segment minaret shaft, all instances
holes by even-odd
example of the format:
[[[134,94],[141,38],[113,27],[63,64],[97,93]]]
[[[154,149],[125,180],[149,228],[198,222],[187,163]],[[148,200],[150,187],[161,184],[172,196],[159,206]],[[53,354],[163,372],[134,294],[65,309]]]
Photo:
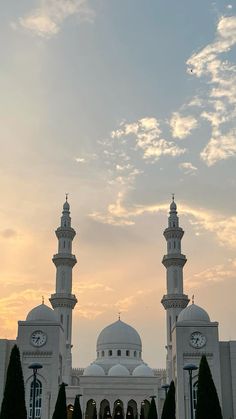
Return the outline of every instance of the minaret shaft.
[[[166,278],[167,294],[163,296],[162,301],[161,301],[166,311],[167,346],[166,344],[167,354],[167,378],[169,383],[173,379],[172,362],[172,329],[174,324],[177,320],[179,314],[187,305],[189,301],[188,296],[183,293],[183,268],[187,260],[185,256],[181,252],[181,241],[184,234],[183,229],[179,225],[179,219],[177,215],[177,207],[174,198],[171,204],[168,221],[168,226],[163,233],[167,243],[167,253],[163,258],[162,262],[166,269]]]
[[[61,220],[61,224],[55,232],[58,239],[58,253],[54,255],[52,260],[56,267],[56,292],[51,295],[50,301],[64,329],[66,346],[65,348],[66,362],[64,379],[69,385],[69,381],[71,366],[72,330],[72,311],[78,301],[73,293],[72,295],[72,270],[77,261],[75,255],[72,254],[72,242],[76,234],[75,230],[71,227],[70,208],[67,200],[63,206],[63,210]]]

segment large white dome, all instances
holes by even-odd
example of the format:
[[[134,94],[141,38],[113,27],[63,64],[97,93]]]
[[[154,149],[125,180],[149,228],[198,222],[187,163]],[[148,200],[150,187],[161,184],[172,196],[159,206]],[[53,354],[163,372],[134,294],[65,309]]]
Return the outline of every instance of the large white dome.
[[[102,367],[94,363],[85,368],[85,369],[83,373],[84,376],[104,376],[105,374],[105,373]]]
[[[33,308],[28,314],[26,318],[26,321],[41,321],[52,322],[56,322],[58,321],[55,313],[51,308],[44,304],[40,304],[40,305]]]
[[[194,304],[192,304],[188,306],[183,310],[181,311],[178,317],[178,322],[210,322],[210,318],[207,312],[202,308]]]
[[[148,377],[154,376],[154,372],[153,371],[149,366],[145,364],[140,364],[142,365],[137,366],[134,370],[132,374],[134,376],[145,377],[149,376]]]
[[[115,365],[109,369],[108,374],[110,376],[129,376],[130,374],[128,369],[124,366],[120,364],[117,364]]]
[[[119,348],[122,349],[132,349],[136,350],[141,351],[142,345],[140,337],[136,330],[132,327],[119,319],[115,322],[109,325],[102,330],[98,337],[97,342],[97,351],[107,349]]]

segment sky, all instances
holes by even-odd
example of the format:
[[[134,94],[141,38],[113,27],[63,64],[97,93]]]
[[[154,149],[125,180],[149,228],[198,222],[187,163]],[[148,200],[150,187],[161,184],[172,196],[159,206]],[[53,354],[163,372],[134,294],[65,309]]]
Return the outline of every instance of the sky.
[[[59,224],[63,202],[68,191],[73,226],[77,232],[73,249],[79,261],[74,269],[73,290],[79,300],[73,314],[73,365],[84,367],[95,359],[96,338],[103,327],[117,320],[120,311],[122,320],[134,326],[140,334],[143,342],[143,359],[154,368],[165,367],[165,312],[160,301],[166,290],[165,269],[161,262],[167,247],[162,233],[166,226],[171,195],[175,193],[181,225],[185,232],[181,247],[188,260],[184,270],[184,289],[189,296],[195,295],[195,303],[206,309],[212,321],[219,321],[220,340],[236,339],[235,319],[236,269],[236,13],[234,2],[200,0],[196,2],[184,0],[70,0],[9,0],[0,4],[0,173],[1,202],[0,207],[0,281],[1,287],[0,310],[0,337],[14,339],[17,334],[17,320],[24,320],[29,310],[40,303],[43,295],[46,303],[55,286],[55,268],[51,260],[53,254],[57,252],[57,241],[54,232]]]

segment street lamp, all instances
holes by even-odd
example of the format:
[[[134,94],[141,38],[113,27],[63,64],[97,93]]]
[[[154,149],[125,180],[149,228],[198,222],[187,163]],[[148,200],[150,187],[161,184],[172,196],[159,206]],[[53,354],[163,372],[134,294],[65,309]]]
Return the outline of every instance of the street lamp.
[[[29,366],[28,368],[33,370],[33,386],[32,409],[32,419],[35,419],[35,411],[36,387],[37,371],[44,367],[40,364],[38,363],[34,363],[30,365]]]
[[[165,398],[166,398],[168,390],[170,386],[169,384],[164,384],[164,386],[163,384],[161,388],[165,390]]]
[[[197,370],[199,368],[196,365],[192,364],[187,364],[182,368],[186,371],[188,371],[189,375],[189,382],[190,400],[190,415],[191,419],[193,419],[193,403],[192,386],[192,375],[193,371]]]

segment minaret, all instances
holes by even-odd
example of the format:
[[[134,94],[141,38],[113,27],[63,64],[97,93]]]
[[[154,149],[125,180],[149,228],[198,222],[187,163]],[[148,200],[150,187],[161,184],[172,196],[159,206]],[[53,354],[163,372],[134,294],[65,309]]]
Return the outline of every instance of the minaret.
[[[57,229],[55,233],[58,239],[58,253],[54,255],[52,260],[56,267],[56,292],[51,295],[50,301],[52,306],[57,314],[58,318],[62,325],[64,330],[66,343],[65,352],[65,368],[63,376],[63,380],[69,384],[72,364],[71,353],[72,343],[71,345],[72,335],[72,311],[78,301],[73,293],[72,295],[72,270],[77,261],[75,255],[72,254],[72,242],[76,234],[75,230],[71,226],[70,208],[66,194],[66,201],[63,206],[61,221],[61,225]]]
[[[183,268],[187,260],[185,255],[181,254],[181,240],[184,234],[183,229],[179,225],[179,219],[177,215],[177,208],[173,195],[171,204],[170,205],[170,209],[168,221],[168,226],[164,231],[164,236],[167,242],[167,253],[163,258],[162,262],[166,269],[167,289],[167,294],[163,296],[162,301],[161,301],[166,311],[167,339],[167,379],[169,383],[173,379],[172,366],[172,336],[171,332],[174,324],[177,320],[179,314],[187,305],[189,301],[188,296],[183,293]]]

